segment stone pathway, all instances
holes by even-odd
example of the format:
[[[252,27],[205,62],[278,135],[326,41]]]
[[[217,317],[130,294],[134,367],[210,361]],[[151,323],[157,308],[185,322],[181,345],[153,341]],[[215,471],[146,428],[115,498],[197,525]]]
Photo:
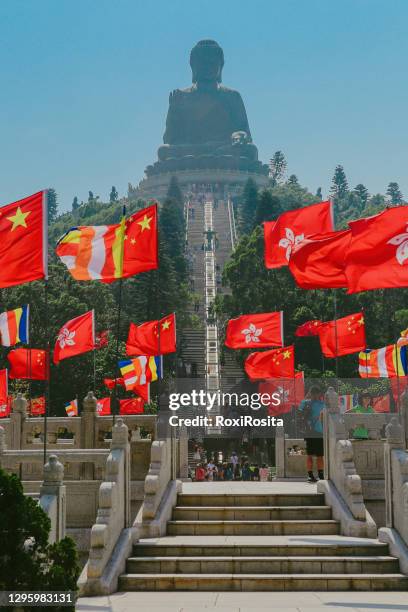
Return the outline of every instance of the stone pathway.
[[[79,612],[265,612],[408,612],[408,594],[404,592],[346,592],[297,592],[293,593],[275,592],[219,592],[136,592],[132,593],[117,593],[106,597],[86,598],[81,598],[75,608]]]

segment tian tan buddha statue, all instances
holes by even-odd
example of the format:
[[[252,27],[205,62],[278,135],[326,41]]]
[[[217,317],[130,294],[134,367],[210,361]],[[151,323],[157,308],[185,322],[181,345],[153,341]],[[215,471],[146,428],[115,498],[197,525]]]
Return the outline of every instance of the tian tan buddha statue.
[[[240,93],[221,85],[222,69],[224,65],[224,56],[222,48],[214,40],[202,40],[195,45],[190,54],[190,64],[192,71],[192,86],[186,89],[176,89],[170,94],[165,133],[163,139],[164,143],[158,150],[158,161],[152,166],[147,167],[146,172],[148,176],[162,172],[195,169],[229,169],[244,170],[263,174],[267,174],[267,167],[258,161],[258,151],[252,140],[245,109]]]

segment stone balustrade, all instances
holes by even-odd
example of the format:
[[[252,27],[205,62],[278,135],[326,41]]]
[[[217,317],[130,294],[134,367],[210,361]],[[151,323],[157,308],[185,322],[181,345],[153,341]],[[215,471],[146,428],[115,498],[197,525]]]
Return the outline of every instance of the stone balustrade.
[[[58,541],[65,537],[66,525],[66,488],[63,483],[64,471],[63,465],[59,461],[57,455],[50,455],[43,469],[44,475],[44,480],[40,489],[39,504],[50,519],[51,523],[51,527],[49,537],[49,542],[53,543]]]
[[[389,544],[391,554],[399,557],[401,571],[408,574],[408,458],[407,441],[405,435],[405,420],[402,427],[398,418],[394,416],[386,428],[386,443],[384,447],[384,453],[386,504],[386,526],[379,530],[379,539]]]

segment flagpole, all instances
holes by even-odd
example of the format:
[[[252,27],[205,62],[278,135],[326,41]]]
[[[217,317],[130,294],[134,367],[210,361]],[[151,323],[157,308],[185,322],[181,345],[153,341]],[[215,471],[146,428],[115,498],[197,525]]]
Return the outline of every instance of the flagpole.
[[[394,344],[395,358],[396,365],[397,383],[397,399],[396,406],[398,415],[400,412],[400,397],[399,364],[399,347],[396,340]],[[395,306],[394,306],[392,319],[393,323],[393,328],[394,338],[398,335],[396,319],[395,314]]]
[[[337,302],[336,289],[332,289],[333,298],[334,310],[334,316],[335,338],[335,353],[336,351],[335,360],[335,367],[336,373],[337,385],[338,387],[338,342],[337,321]]]
[[[46,383],[45,398],[44,421],[44,429],[43,452],[43,456],[44,464],[46,464],[47,456],[47,420],[49,407],[50,397],[50,351],[49,330],[48,323],[49,319],[48,312],[48,279],[45,279],[45,310],[46,332],[46,345],[45,356],[46,362],[45,366],[46,370]]]
[[[122,304],[123,282],[123,268],[124,250],[125,232],[123,230],[121,252],[121,261],[120,265],[121,271],[121,275],[119,281],[118,311],[117,321],[116,338],[115,374],[114,403],[112,412],[113,420],[113,427],[115,424],[116,410],[119,416],[119,406],[117,377],[119,363],[120,341],[120,330],[121,318]],[[126,205],[123,205],[122,214],[122,222],[123,224],[126,214]]]
[[[93,391],[95,395],[96,393],[96,350],[94,347],[93,352]]]

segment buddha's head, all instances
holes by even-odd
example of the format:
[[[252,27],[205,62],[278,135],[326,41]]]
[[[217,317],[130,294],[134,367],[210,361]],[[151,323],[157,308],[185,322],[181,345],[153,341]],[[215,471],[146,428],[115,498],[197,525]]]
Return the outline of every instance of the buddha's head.
[[[190,65],[192,69],[192,80],[194,84],[201,83],[220,83],[222,80],[222,69],[224,65],[224,56],[223,51],[216,41],[212,40],[201,40],[192,48],[190,55]]]

